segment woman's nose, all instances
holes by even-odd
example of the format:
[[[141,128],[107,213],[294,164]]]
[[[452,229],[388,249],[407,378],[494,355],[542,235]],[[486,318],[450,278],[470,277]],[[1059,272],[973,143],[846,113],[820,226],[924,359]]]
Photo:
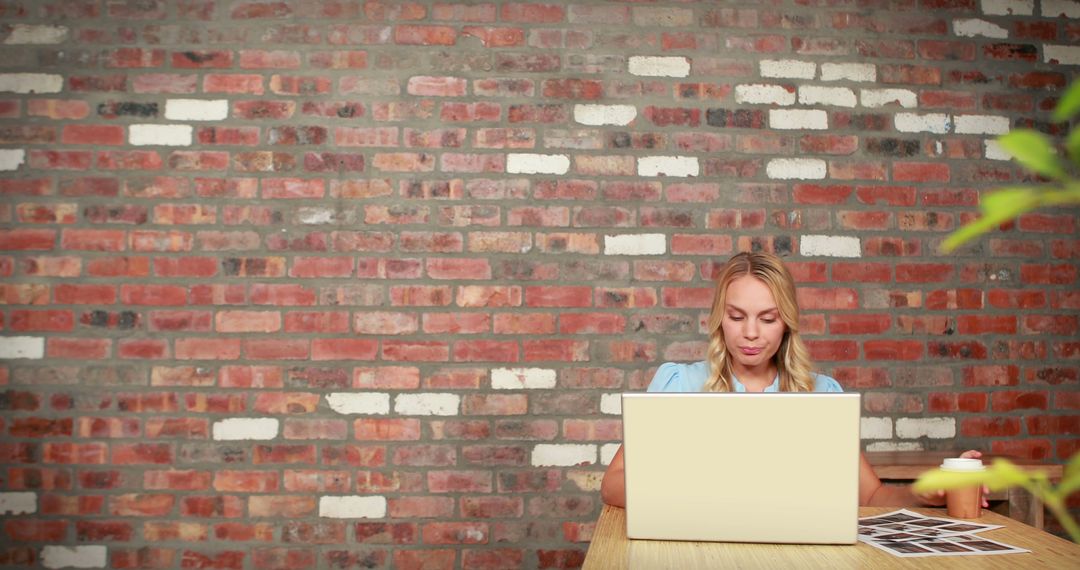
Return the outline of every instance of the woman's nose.
[[[758,334],[758,327],[756,323],[751,319],[747,319],[746,323],[744,327],[744,336],[749,339],[757,338]]]

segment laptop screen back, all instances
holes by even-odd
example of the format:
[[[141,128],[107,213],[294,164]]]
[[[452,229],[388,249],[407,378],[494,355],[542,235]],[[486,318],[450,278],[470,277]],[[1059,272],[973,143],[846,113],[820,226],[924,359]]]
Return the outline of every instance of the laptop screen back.
[[[858,509],[859,433],[860,398],[858,394],[794,393],[747,394],[743,393],[623,394],[624,445],[628,538],[641,539],[787,543],[852,544],[856,541]]]

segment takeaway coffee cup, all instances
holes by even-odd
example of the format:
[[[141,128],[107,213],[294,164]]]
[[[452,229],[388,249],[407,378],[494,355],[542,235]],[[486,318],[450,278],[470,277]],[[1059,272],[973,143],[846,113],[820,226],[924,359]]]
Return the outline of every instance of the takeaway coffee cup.
[[[981,514],[981,485],[946,490],[946,507],[948,515],[955,518],[968,519],[978,518]],[[942,471],[959,472],[977,472],[985,469],[980,459],[972,458],[945,458],[941,467]]]

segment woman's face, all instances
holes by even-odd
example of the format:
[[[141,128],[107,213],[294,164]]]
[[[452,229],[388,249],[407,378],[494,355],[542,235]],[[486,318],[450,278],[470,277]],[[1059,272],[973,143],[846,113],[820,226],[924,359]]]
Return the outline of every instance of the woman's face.
[[[780,346],[786,327],[781,318],[774,298],[768,286],[762,281],[750,275],[744,275],[731,282],[727,290],[722,325],[722,329],[727,350],[731,356],[736,375],[740,370],[762,372],[772,365],[772,360]]]

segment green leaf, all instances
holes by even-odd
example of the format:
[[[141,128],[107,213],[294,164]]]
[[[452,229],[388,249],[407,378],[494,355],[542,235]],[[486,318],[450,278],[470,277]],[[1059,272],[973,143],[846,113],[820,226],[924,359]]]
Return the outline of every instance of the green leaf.
[[[1010,488],[1015,486],[1030,487],[1033,475],[1023,471],[1007,460],[999,458],[983,471],[977,472],[959,472],[936,469],[922,474],[913,485],[913,491],[920,493],[924,493],[976,485],[984,485],[993,491]]]
[[[1031,197],[1036,191],[1030,188],[1017,187],[1003,189],[983,197],[980,207],[983,211],[983,216],[959,228],[945,238],[940,247],[944,253],[948,253],[960,246],[983,234],[993,230],[1003,223],[1022,213],[1034,208],[1034,204]]]
[[[1073,128],[1067,136],[1064,144],[1067,155],[1074,164],[1080,165],[1080,128]]]
[[[1058,486],[1058,493],[1063,500],[1071,494],[1080,489],[1080,472],[1074,472],[1070,475],[1067,471],[1062,480]]]
[[[1080,475],[1080,452],[1076,452],[1069,460],[1064,469],[1064,477],[1067,478],[1073,475]]]
[[[952,472],[936,469],[924,473],[914,482],[912,489],[918,493],[927,493],[940,490],[944,490],[985,484],[992,475],[989,471],[973,472]]]
[[[1049,141],[1041,134],[1029,129],[1019,129],[998,137],[999,144],[1021,164],[1035,173],[1057,180],[1067,178],[1067,174]]]
[[[1073,455],[1064,468],[1063,476],[1058,488],[1063,500],[1070,494],[1080,488],[1080,451]]]
[[[1055,122],[1061,122],[1066,121],[1073,117],[1080,109],[1080,80],[1075,80],[1067,89],[1059,100],[1052,117]]]
[[[992,490],[999,490],[1014,486],[1025,486],[1033,477],[1017,467],[1008,460],[1001,458],[996,458],[986,472],[992,473],[992,478],[987,481],[987,486]]]
[[[986,216],[996,217],[1003,215],[1014,217],[1020,213],[1030,210],[1035,206],[1038,199],[1039,189],[1032,187],[1010,187],[996,190],[982,197],[980,204],[980,208]]]
[[[957,229],[947,236],[940,246],[941,251],[945,253],[951,252],[960,246],[986,233],[995,229],[1002,223],[1008,220],[1009,216],[992,217],[994,218],[984,216],[973,221]]]

